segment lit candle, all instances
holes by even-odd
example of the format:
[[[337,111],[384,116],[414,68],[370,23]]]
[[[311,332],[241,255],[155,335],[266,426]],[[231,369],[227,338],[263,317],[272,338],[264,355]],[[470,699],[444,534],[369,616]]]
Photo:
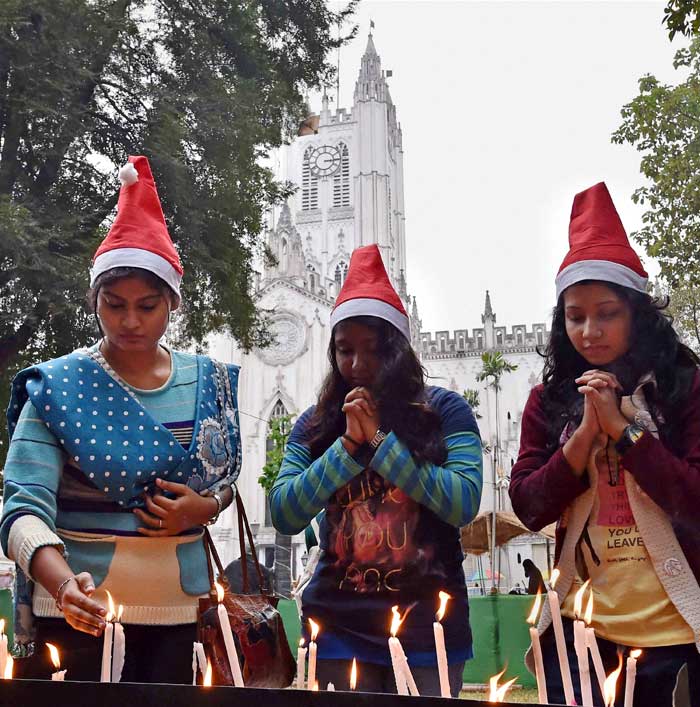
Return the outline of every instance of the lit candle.
[[[327,691],[335,691],[334,683],[330,682],[327,685]]]
[[[618,654],[619,661],[617,669],[611,672],[606,678],[604,684],[604,690],[603,692],[605,707],[615,707],[616,688],[618,679],[621,672],[622,664],[622,655]]]
[[[441,697],[451,697],[450,685],[449,684],[448,666],[444,636],[444,630],[440,622],[444,616],[447,602],[452,597],[443,591],[439,591],[440,604],[433,624],[434,636],[441,693]]]
[[[593,614],[593,592],[591,590],[584,617],[584,621],[587,627],[585,631],[586,635],[586,643],[591,655],[596,673],[597,678],[599,685],[601,697],[604,695],[604,685],[606,677],[594,629],[590,625]]]
[[[304,639],[300,638],[297,654],[297,666],[296,685],[297,689],[303,689],[305,682],[305,663],[307,650],[304,646]]]
[[[120,682],[125,660],[125,638],[124,629],[121,620],[124,606],[120,605],[114,622],[111,676],[111,682]],[[111,595],[109,598],[111,603]]]
[[[350,685],[350,690],[355,691],[357,684],[357,677],[358,673],[357,668],[356,658],[353,659],[350,676],[349,687]]]
[[[593,707],[591,682],[590,681],[590,675],[585,622],[581,619],[582,611],[583,597],[590,583],[590,578],[581,587],[576,593],[574,603],[574,612],[575,616],[574,627],[574,645],[578,663],[583,707]]]
[[[103,636],[103,648],[101,668],[101,673],[100,682],[111,682],[112,648],[113,630],[113,626],[112,622],[113,614],[109,611],[105,618],[105,626]]]
[[[514,678],[508,681],[499,687],[498,682],[504,674],[506,669],[505,668],[498,674],[489,678],[489,692],[488,701],[494,703],[503,703],[507,691],[518,678]]]
[[[210,687],[212,684],[212,668],[210,660],[207,659],[206,669],[203,680],[203,687]]]
[[[224,641],[228,660],[234,684],[237,687],[243,687],[244,685],[241,669],[237,653],[228,615],[225,605],[223,603],[224,589],[217,581],[215,584],[217,592],[218,602],[217,610],[220,627]]]
[[[9,653],[8,650],[8,638],[4,631],[5,627],[5,620],[0,618],[0,675],[5,675],[5,668],[8,658]]]
[[[12,679],[13,675],[13,668],[14,660],[12,656],[8,654],[7,661],[6,659],[5,669],[2,675],[3,679],[7,679],[8,680]]]
[[[575,700],[571,675],[569,667],[568,658],[561,617],[559,599],[555,586],[559,576],[559,570],[555,569],[552,573],[550,581],[550,589],[547,593],[552,620],[558,657],[562,679],[566,703],[568,705],[576,704]]]
[[[634,650],[631,650],[626,662],[626,681],[624,703],[624,707],[633,707],[633,701],[636,676],[636,669],[637,659],[641,654],[642,652],[639,648]]]
[[[310,642],[308,652],[308,680],[307,684],[308,688],[312,690],[316,689],[316,675],[317,647],[316,640],[320,627],[318,624],[311,619],[309,619],[310,633]]]
[[[66,670],[60,670],[60,656],[58,651],[56,647],[52,644],[46,642],[46,645],[49,650],[51,660],[53,664],[56,669],[56,672],[52,673],[51,680],[54,681],[65,681]]]
[[[193,679],[192,685],[196,685],[198,669],[204,678],[207,660],[204,652],[203,643],[195,641],[193,643],[193,657],[192,661]]]
[[[538,589],[535,601],[527,621],[530,625],[529,631],[532,647],[535,666],[538,694],[538,701],[542,704],[548,704],[548,699],[541,646],[538,631],[536,627],[537,621],[542,599],[540,590]]]
[[[390,631],[391,635],[388,642],[392,666],[398,693],[400,695],[408,695],[408,688],[405,674],[402,668],[402,660],[400,654],[400,644],[396,636],[397,631],[401,624],[402,620],[398,610],[398,606],[392,606],[392,619]]]

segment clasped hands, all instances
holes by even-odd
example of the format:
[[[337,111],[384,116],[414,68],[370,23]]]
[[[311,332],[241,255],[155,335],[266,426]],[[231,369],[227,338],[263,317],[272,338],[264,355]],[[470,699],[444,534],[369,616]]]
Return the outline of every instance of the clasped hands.
[[[584,395],[584,411],[583,418],[578,430],[592,439],[602,433],[617,442],[629,423],[620,410],[620,402],[622,387],[615,375],[605,371],[594,369],[585,372],[574,381],[578,384],[578,391]]]
[[[378,408],[370,391],[364,387],[356,387],[351,390],[345,398],[342,411],[346,416],[346,430],[341,442],[350,453],[354,453],[358,447],[372,440],[380,426],[380,418]]]

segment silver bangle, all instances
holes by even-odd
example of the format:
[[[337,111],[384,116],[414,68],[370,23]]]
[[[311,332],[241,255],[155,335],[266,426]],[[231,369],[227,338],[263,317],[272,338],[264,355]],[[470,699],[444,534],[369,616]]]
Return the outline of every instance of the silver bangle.
[[[57,607],[61,612],[63,610],[60,602],[61,590],[72,580],[77,580],[76,576],[70,576],[64,580],[59,586],[56,591],[55,602]]]
[[[216,491],[210,495],[216,500],[217,506],[217,510],[214,516],[207,521],[204,525],[214,525],[217,521],[223,509],[223,502],[221,497]]]

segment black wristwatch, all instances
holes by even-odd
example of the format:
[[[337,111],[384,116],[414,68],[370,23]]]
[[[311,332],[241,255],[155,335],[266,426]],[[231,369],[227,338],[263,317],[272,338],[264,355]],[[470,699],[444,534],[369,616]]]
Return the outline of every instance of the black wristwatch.
[[[615,448],[618,454],[622,455],[637,443],[644,434],[646,429],[634,423],[630,423],[624,430],[620,438],[615,444]]]

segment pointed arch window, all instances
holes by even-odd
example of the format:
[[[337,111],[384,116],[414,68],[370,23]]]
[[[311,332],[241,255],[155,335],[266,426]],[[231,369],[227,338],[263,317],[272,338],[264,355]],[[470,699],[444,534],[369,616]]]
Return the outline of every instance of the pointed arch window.
[[[313,150],[311,145],[305,150],[302,165],[302,181],[301,198],[303,211],[313,210],[318,208],[318,177],[311,173],[310,164],[310,157]]]
[[[344,283],[347,276],[348,270],[348,264],[343,261],[338,263],[335,269],[335,273],[334,277],[338,292]]]
[[[333,207],[342,207],[350,205],[350,175],[349,152],[347,145],[341,143],[337,146],[340,153],[340,165],[333,178]]]

